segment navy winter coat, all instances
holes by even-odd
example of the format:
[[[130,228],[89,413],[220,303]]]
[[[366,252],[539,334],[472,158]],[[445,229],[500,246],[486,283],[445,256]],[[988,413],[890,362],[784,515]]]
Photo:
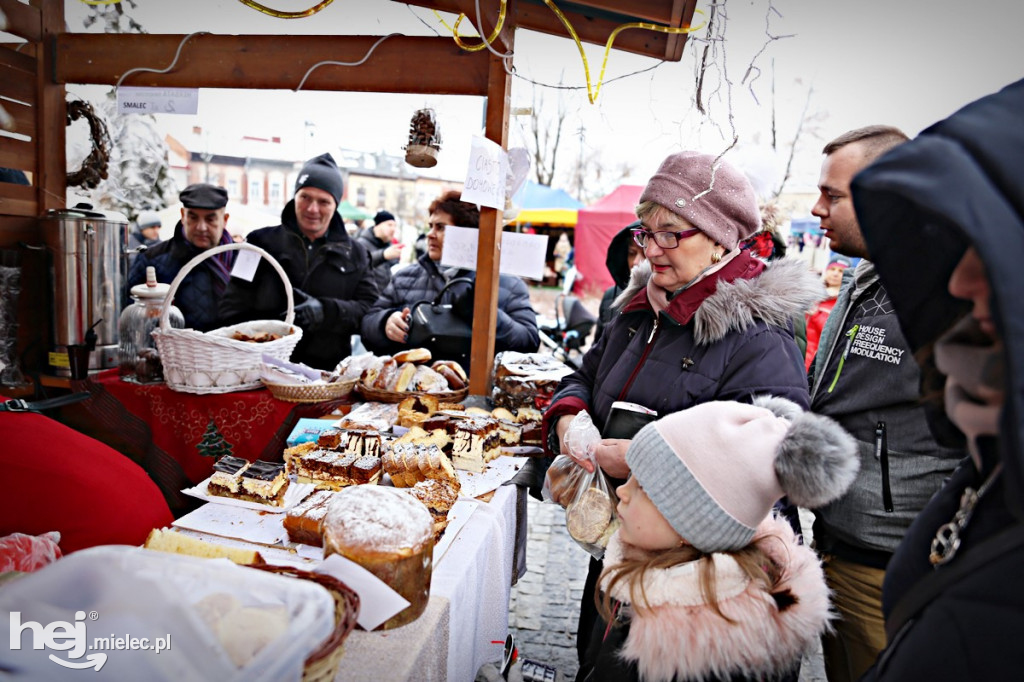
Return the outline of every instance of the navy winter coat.
[[[390,341],[384,332],[387,319],[391,314],[424,300],[434,300],[450,279],[467,277],[475,281],[476,272],[463,270],[443,274],[428,255],[424,255],[414,264],[395,272],[391,280],[362,322],[362,340],[367,349],[379,354],[393,354],[409,346]],[[499,279],[498,307],[495,337],[495,353],[507,350],[522,352],[536,352],[539,346],[539,336],[535,311],[530,303],[529,290],[520,278],[502,274]],[[445,293],[442,303],[451,303],[468,290],[468,285],[455,285]],[[456,360],[462,362],[463,358],[439,358]]]
[[[1024,185],[1024,118],[1024,83],[1023,79],[968,106],[887,153],[853,179],[852,193],[858,217],[878,273],[890,294],[901,326],[914,350],[925,347],[951,325],[950,314],[959,310],[947,293],[948,278],[967,247],[973,245],[984,264],[990,289],[990,315],[1002,340],[1003,362],[986,365],[986,374],[1000,372],[1005,383],[1005,396],[999,417],[998,437],[979,438],[980,470],[968,459],[915,519],[887,567],[882,609],[890,628],[895,610],[905,598],[972,561],[981,545],[1004,531],[1020,530],[1024,521],[1024,341],[1020,330],[1024,320]],[[863,680],[895,681],[1020,680],[1024,669],[1024,647],[1020,647],[1020,634],[1024,629],[1024,544],[1009,550],[975,564],[938,592],[931,592],[926,604],[900,629]],[[940,527],[953,519],[965,488],[978,488],[1000,464],[1001,475],[978,503],[960,536],[960,545],[951,561],[936,568],[928,560],[931,542]]]
[[[378,294],[366,249],[349,237],[339,215],[333,216],[326,234],[312,243],[302,234],[295,220],[294,201],[290,201],[282,211],[282,225],[260,229],[248,234],[247,241],[266,250],[280,263],[293,287],[320,300],[324,310],[324,322],[315,330],[304,330],[303,336],[292,355],[292,360],[321,369],[334,369],[340,360],[351,354],[351,335],[358,333],[360,322]],[[252,283],[233,276],[219,310],[228,324],[257,319],[283,319],[287,307],[284,287],[277,272],[262,258]]]
[[[217,287],[217,276],[205,261],[187,275],[178,288],[173,303],[182,313],[186,326],[203,332],[225,326],[218,313],[218,303],[223,287]],[[128,288],[146,282],[146,266],[155,267],[157,282],[170,284],[185,264],[203,251],[186,240],[180,220],[171,239],[157,244],[137,254],[132,263],[128,278]],[[230,251],[225,257],[232,264],[236,254]]]
[[[721,273],[723,278],[709,284],[711,290],[688,322],[680,323],[681,297],[677,297],[661,315],[656,316],[647,298],[646,285],[651,269],[645,261],[633,271],[632,281],[621,299],[629,301],[607,327],[599,342],[584,356],[582,368],[562,381],[545,416],[545,430],[550,430],[558,417],[587,409],[599,430],[603,428],[613,402],[621,400],[637,403],[657,411],[659,417],[714,399],[748,402],[756,395],[768,394],[787,398],[806,408],[810,402],[802,357],[793,338],[790,319],[813,304],[823,289],[802,262],[782,260],[766,267],[743,251]]]

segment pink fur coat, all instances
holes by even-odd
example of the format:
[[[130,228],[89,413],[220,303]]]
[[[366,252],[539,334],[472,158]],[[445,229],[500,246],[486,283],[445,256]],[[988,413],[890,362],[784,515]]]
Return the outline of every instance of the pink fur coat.
[[[792,669],[802,655],[830,625],[829,594],[818,558],[810,548],[798,544],[790,526],[782,519],[766,519],[758,529],[754,540],[784,571],[776,593],[788,592],[792,599],[777,600],[760,586],[750,581],[730,555],[714,553],[716,593],[721,611],[732,619],[731,623],[719,616],[705,601],[700,589],[698,561],[647,572],[643,587],[649,609],[638,615],[631,609],[630,631],[619,656],[627,662],[636,662],[640,678],[648,682],[686,678],[696,680],[726,678],[731,675],[768,676]],[[622,560],[623,546],[617,533],[610,540],[604,559],[606,567]],[[619,583],[611,596],[627,605],[632,602],[627,584]]]

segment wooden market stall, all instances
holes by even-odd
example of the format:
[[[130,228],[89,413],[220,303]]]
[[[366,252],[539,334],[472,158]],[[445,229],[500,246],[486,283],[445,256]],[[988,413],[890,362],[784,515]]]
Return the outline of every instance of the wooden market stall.
[[[362,58],[382,36],[213,35],[107,34],[67,33],[64,24],[64,0],[0,0],[0,29],[26,42],[0,45],[0,125],[9,135],[0,135],[0,167],[24,170],[30,185],[0,182],[0,249],[42,243],[40,216],[65,206],[66,182],[65,137],[66,116],[65,85],[71,83],[163,87],[294,89],[310,67],[322,61],[348,61]],[[383,40],[368,61],[358,68],[319,68],[309,75],[302,88],[316,90],[473,95],[487,98],[485,136],[507,148],[511,78],[503,59],[487,50],[465,51],[449,37],[395,36]],[[576,0],[559,8],[583,42],[604,45],[617,27],[638,21],[669,30],[690,25],[697,0]],[[486,208],[481,215],[475,309],[476,328],[490,333],[473,335],[470,392],[485,394],[494,352],[501,212]],[[482,32],[492,34],[502,5],[507,12],[493,47],[511,53],[517,27],[569,37],[564,23],[543,0],[482,0]],[[47,283],[45,257],[35,252],[23,259],[24,290],[18,305],[19,357],[34,344],[45,346],[48,333],[46,309]],[[673,62],[680,59],[687,35],[656,30],[626,30],[615,38],[614,48]],[[410,4],[476,17],[475,0],[413,0]],[[128,72],[141,64],[167,66],[184,41],[179,61],[169,73]],[[28,363],[41,363],[34,355]]]

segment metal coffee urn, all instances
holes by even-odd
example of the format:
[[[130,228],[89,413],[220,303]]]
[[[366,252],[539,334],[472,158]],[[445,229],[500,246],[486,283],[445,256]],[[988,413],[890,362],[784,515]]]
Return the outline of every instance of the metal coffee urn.
[[[89,357],[89,369],[116,368],[118,359],[118,321],[123,305],[126,280],[127,219],[120,213],[76,207],[49,211],[43,221],[43,234],[50,258],[50,295],[52,332],[48,360],[51,371],[60,376],[69,376],[68,346],[87,343],[86,333],[92,328],[96,335],[95,347]]]

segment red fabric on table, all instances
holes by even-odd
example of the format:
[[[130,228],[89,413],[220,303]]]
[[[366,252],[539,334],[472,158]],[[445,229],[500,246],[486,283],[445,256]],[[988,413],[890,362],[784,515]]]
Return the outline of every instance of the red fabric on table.
[[[61,533],[60,548],[65,554],[96,545],[111,544],[141,545],[152,528],[170,525],[173,516],[158,487],[139,465],[102,443],[41,414],[2,412],[0,416],[0,430],[3,434],[3,446],[0,450],[0,466],[4,472],[5,490],[0,499],[0,537],[17,532],[35,535],[57,530]]]
[[[321,416],[350,401],[346,399],[320,403],[302,404],[277,400],[265,388],[221,394],[198,395],[173,391],[165,383],[137,384],[120,380],[117,369],[113,369],[91,376],[85,381],[72,383],[75,390],[88,390],[94,397],[80,404],[104,431],[115,431],[121,439],[133,445],[141,458],[140,463],[153,477],[164,492],[175,513],[183,511],[188,502],[177,493],[180,488],[200,483],[212,473],[214,457],[202,455],[197,447],[212,420],[222,437],[232,446],[232,454],[250,460],[281,461],[287,437],[299,418]]]

